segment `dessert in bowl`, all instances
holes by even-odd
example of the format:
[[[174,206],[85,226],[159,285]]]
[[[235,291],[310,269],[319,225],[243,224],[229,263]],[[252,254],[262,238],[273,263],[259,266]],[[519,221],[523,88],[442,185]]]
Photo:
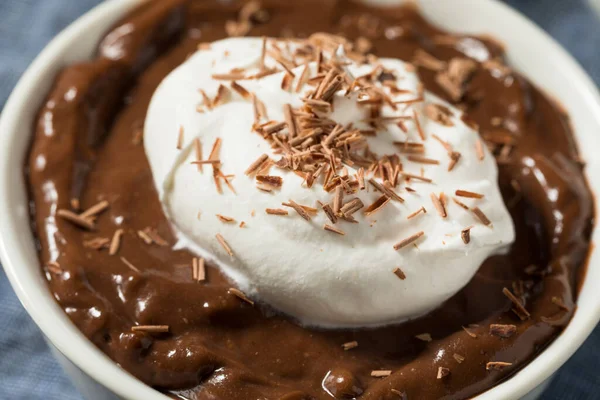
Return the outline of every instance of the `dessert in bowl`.
[[[61,71],[41,109],[27,165],[34,220],[45,276],[56,299],[79,329],[120,366],[144,382],[178,398],[414,398],[469,398],[495,386],[525,366],[578,316],[575,307],[578,276],[583,273],[590,240],[593,204],[565,112],[503,62],[503,47],[493,39],[447,33],[427,23],[413,7],[380,8],[349,2],[325,2],[318,5],[296,2],[230,3],[147,2],[116,24],[102,40],[96,59]],[[597,304],[591,304],[587,330],[597,322]],[[507,393],[516,397],[530,390],[523,385]],[[501,396],[503,384],[481,395]],[[551,372],[537,373],[538,384]]]

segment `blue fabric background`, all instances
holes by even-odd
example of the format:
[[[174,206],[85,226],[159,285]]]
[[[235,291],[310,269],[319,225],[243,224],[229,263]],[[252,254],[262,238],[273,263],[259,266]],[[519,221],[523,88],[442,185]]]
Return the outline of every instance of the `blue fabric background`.
[[[0,399],[80,400],[81,398],[50,354],[40,332],[19,303],[4,274],[0,270]],[[100,2],[100,0],[0,0],[0,110],[23,71],[49,40],[80,15]],[[596,82],[600,82],[600,22],[583,0],[506,0],[544,28],[575,56]],[[561,370],[543,398],[551,400],[577,400],[600,399],[600,326],[583,346]]]

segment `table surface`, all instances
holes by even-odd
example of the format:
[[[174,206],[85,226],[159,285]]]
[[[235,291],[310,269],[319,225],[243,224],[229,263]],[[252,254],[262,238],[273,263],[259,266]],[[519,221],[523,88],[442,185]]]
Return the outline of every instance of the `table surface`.
[[[20,304],[2,271],[0,275],[0,369],[0,399],[80,400],[81,398],[51,355],[39,331]],[[0,0],[0,110],[23,71],[49,40],[84,12],[101,2],[101,0]],[[584,0],[504,0],[520,10],[547,31],[574,55],[596,82],[600,81],[600,22]],[[543,396],[543,400],[577,400],[600,399],[600,325],[583,346],[558,373],[551,386]]]

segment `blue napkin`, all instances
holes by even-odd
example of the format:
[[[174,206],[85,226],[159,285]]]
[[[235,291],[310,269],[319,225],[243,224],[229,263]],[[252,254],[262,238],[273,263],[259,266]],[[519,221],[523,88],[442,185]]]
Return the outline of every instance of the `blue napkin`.
[[[82,400],[50,353],[38,329],[21,306],[13,292],[3,272],[0,272],[0,399]],[[72,21],[101,1],[97,0],[0,0],[0,110],[24,69],[52,38]],[[575,56],[596,82],[600,81],[600,23],[584,0],[505,0],[511,5],[519,9],[545,29]],[[543,396],[543,400],[591,400],[600,398],[600,382],[598,378],[600,367],[600,328],[598,328],[585,344],[560,371],[547,392]]]

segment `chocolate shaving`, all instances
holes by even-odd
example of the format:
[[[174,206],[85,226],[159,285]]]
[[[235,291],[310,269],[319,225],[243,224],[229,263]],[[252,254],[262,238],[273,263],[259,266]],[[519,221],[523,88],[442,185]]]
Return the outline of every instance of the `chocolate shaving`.
[[[501,292],[512,302],[514,306],[513,311],[521,320],[526,320],[530,318],[530,314],[525,308],[521,302],[510,290],[505,287]]]
[[[440,164],[439,160],[432,159],[424,157],[417,155],[410,155],[406,158],[410,161],[418,163],[429,164],[434,165],[438,165]]]
[[[216,138],[211,150],[208,160],[216,160],[220,151],[220,148],[222,143],[222,139],[218,138]]]
[[[275,60],[285,71],[285,76],[290,76],[290,79],[294,79],[295,78],[295,74],[293,72],[286,64],[287,63],[283,61],[285,60],[276,59]]]
[[[203,89],[199,89],[199,93],[201,94],[203,102],[202,104],[207,108],[210,110],[212,109],[212,102],[206,93]],[[181,129],[180,130],[181,132]]]
[[[442,379],[450,375],[450,369],[445,367],[439,367],[437,373],[437,379]]]
[[[79,215],[80,218],[89,219],[101,213],[107,209],[108,209],[110,205],[108,201],[104,200],[103,200],[91,207],[86,210],[80,214]]]
[[[95,230],[95,224],[90,219],[84,218],[77,214],[69,210],[59,209],[57,212],[57,216],[81,228],[91,231]]]
[[[436,209],[438,213],[442,218],[446,218],[447,217],[447,213],[444,205],[440,199],[435,193],[431,193],[430,197],[434,206]]]
[[[353,341],[349,342],[342,344],[342,348],[346,351],[350,350],[354,348],[358,347],[358,342],[356,341]]]
[[[462,208],[466,210],[470,210],[470,208],[465,204],[459,201],[458,199],[454,198],[453,199],[453,200],[455,203],[456,204]]]
[[[212,105],[215,107],[222,104],[226,103],[230,98],[231,93],[229,89],[225,86],[221,84],[220,84],[217,90],[217,93],[215,97],[212,102]]]
[[[401,105],[410,105],[423,102],[424,100],[425,99],[421,96],[414,98],[405,100],[395,101],[394,104]],[[396,88],[391,88],[392,90],[390,91],[394,92],[398,92],[398,89]]]
[[[425,68],[434,71],[440,71],[446,68],[446,62],[440,60],[428,53],[421,49],[418,49],[416,52],[412,62],[413,65]]]
[[[292,86],[294,77],[288,73],[286,73],[282,78],[281,85],[281,89],[288,92],[291,91]]]
[[[343,189],[341,186],[337,186],[335,189],[333,203],[333,211],[336,215],[339,214],[343,201]]]
[[[252,306],[254,306],[254,301],[253,301],[249,298],[241,291],[235,288],[230,288],[229,287],[228,292],[232,294],[241,300],[251,305]]]
[[[278,215],[283,216],[288,215],[288,211],[283,209],[278,209],[268,208],[265,210],[267,214],[274,215]]]
[[[365,215],[369,216],[383,208],[390,200],[390,198],[386,195],[382,195],[373,203],[364,210]]]
[[[333,78],[324,89],[322,95],[321,93],[320,99],[328,102],[332,101],[333,97],[336,92],[340,90],[344,82],[342,76],[338,75]]]
[[[192,261],[193,277],[194,280],[198,282],[205,281],[206,277],[205,265],[205,261],[204,258],[193,257]]]
[[[491,222],[483,212],[482,210],[477,207],[475,207],[471,209],[471,210],[476,217],[485,225],[487,226],[491,226],[492,223]]]
[[[310,69],[309,65],[310,64],[306,63],[296,85],[295,90],[296,92],[300,92],[309,79]]]
[[[316,215],[318,213],[318,209],[316,208],[304,205],[300,205],[300,207],[304,209],[307,213],[314,215]]]
[[[325,89],[329,87],[331,82],[336,78],[339,78],[337,70],[332,68],[329,71],[321,81],[318,86],[316,92],[314,96],[315,99],[322,99],[322,96]]]
[[[267,38],[263,36],[262,39],[261,53],[260,62],[260,70],[263,71],[265,70],[265,61],[267,49]]]
[[[432,180],[423,176],[412,174],[404,172],[400,172],[401,175],[406,179],[412,179],[417,180],[428,183],[432,183]]]
[[[245,175],[249,176],[253,174],[258,171],[269,158],[267,154],[262,154],[258,159],[251,164],[245,172]]]
[[[124,257],[120,257],[121,261],[129,268],[135,272],[139,274],[142,272]]]
[[[362,190],[366,189],[365,188],[364,173],[364,168],[361,167],[357,172],[357,180],[359,185],[359,189]]]
[[[230,247],[221,234],[216,234],[216,236],[215,236],[217,240],[230,257],[233,257],[233,252]]]
[[[153,242],[154,243],[158,245],[163,247],[168,246],[168,242],[161,237],[156,230],[156,229],[151,228],[147,228],[143,231],[150,237]]]
[[[397,267],[392,271],[399,279],[404,280],[406,279],[406,276],[402,270],[398,267]]]
[[[400,202],[404,202],[404,199],[398,195],[389,187],[382,185],[376,181],[372,178],[370,180],[369,178],[369,183],[377,190],[388,197],[392,199]]]
[[[293,138],[297,136],[297,128],[292,109],[290,104],[285,104],[283,108],[285,122],[288,128],[289,136],[291,138]]]
[[[444,192],[441,192],[439,196],[439,199],[441,203],[444,207],[447,207],[448,201],[446,196]]]
[[[264,184],[274,187],[281,187],[283,183],[283,179],[282,178],[278,176],[262,175],[256,175],[256,180],[261,183]]]
[[[83,242],[83,246],[94,250],[100,250],[109,246],[110,239],[106,238],[94,238]]]
[[[60,275],[64,272],[58,262],[54,261],[51,261],[47,263],[46,268],[49,272],[54,274],[56,275]]]
[[[418,143],[405,141],[394,141],[393,144],[397,146],[398,146],[400,151],[406,153],[424,153],[425,149],[424,145],[422,143]]]
[[[271,186],[265,185],[258,183],[256,186],[259,190],[264,192],[269,193],[273,192],[273,190]]]
[[[199,138],[195,138],[193,142],[196,160],[197,162],[202,161],[202,146],[200,141]],[[197,164],[198,171],[203,172],[203,165],[201,164]]]
[[[328,113],[331,109],[331,105],[330,103],[323,100],[309,99],[302,99],[304,100],[304,104],[314,112]]]
[[[491,324],[489,328],[489,333],[492,335],[497,336],[503,338],[509,338],[515,334],[517,330],[517,329],[516,325],[508,324],[510,325],[498,324]]]
[[[216,216],[221,222],[230,223],[234,223],[235,221],[235,219],[231,217],[225,216],[220,214],[216,214]]]
[[[278,72],[280,72],[275,68],[267,68],[263,71],[260,71],[257,73],[253,75],[246,78],[244,79],[260,79],[274,74]]]
[[[424,231],[423,231],[416,233],[401,241],[397,243],[393,246],[394,250],[398,250],[414,242],[420,238],[424,235]]]
[[[339,229],[334,227],[327,224],[326,223],[323,227],[324,230],[332,232],[343,236],[344,234],[345,236],[345,232]]]
[[[370,375],[372,376],[370,377],[379,377],[379,378],[383,377],[387,377],[391,375],[393,371],[389,370],[373,370]]]
[[[224,180],[227,186],[231,191],[232,193],[237,194],[234,188],[230,182],[229,179],[230,179],[235,176],[233,175],[225,175],[218,169],[216,169],[215,172],[217,176]]]
[[[411,219],[422,213],[424,214],[428,213],[423,205],[421,208],[407,216],[407,219]]]
[[[221,160],[216,159],[214,160],[206,160],[196,161],[192,161],[191,164],[201,166],[206,164],[213,165],[217,165],[221,164]]]
[[[353,198],[353,199],[345,203],[340,209],[340,213],[346,217],[350,216],[356,212],[364,207],[364,205],[362,201],[358,198]]]
[[[419,135],[421,139],[421,140],[425,140],[425,134],[422,128],[417,112],[414,109],[413,111],[413,119]]]
[[[456,196],[469,198],[480,199],[484,198],[484,196],[485,195],[474,192],[463,190],[456,190],[455,194]]]
[[[121,243],[121,239],[124,233],[123,229],[116,229],[114,233],[111,240],[109,248],[109,255],[113,256],[117,254],[119,250]]]
[[[168,325],[141,325],[137,326],[133,326],[131,329],[132,332],[156,333],[168,333],[170,329]]]
[[[251,93],[246,89],[235,81],[232,81],[230,85],[232,89],[236,92],[243,98],[247,100],[251,99]]]
[[[440,138],[438,135],[434,134],[431,136],[442,145],[449,154],[453,152],[453,148],[452,147],[448,142]]]
[[[146,232],[141,230],[138,230],[137,233],[138,236],[148,245],[152,244],[153,242],[150,236],[148,236]]]
[[[282,203],[283,206],[290,207],[294,209],[301,217],[307,221],[311,221],[311,217],[310,216],[305,210],[302,206],[296,203],[292,200],[288,200],[290,201],[287,203]]]
[[[478,159],[481,161],[484,159],[485,154],[482,141],[479,139],[478,139],[475,145],[475,148]]]
[[[444,126],[449,127],[455,126],[451,118],[454,116],[451,110],[446,107],[442,105],[430,103],[425,106],[424,111],[425,115],[434,121]]]
[[[322,207],[327,217],[333,224],[337,223],[338,219],[338,218],[333,210],[329,204],[323,204]]]
[[[466,89],[466,85],[477,70],[477,65],[472,59],[455,57],[448,64],[447,70],[439,72],[436,77],[436,81],[441,88],[448,94],[453,101],[458,102],[463,98]]]
[[[256,125],[260,123],[260,121],[262,114],[261,110],[262,110],[259,104],[260,102],[254,93],[251,93],[251,98],[253,107],[254,119],[254,124]]]
[[[452,171],[460,159],[461,157],[461,153],[454,151],[453,151],[449,153],[450,161],[450,162],[448,166],[448,171]]]
[[[478,337],[477,334],[469,330],[470,329],[464,326],[462,326],[462,328],[469,336],[473,338],[477,338]]]
[[[459,364],[463,362],[465,359],[465,357],[456,353],[455,354],[454,352],[453,357]]]
[[[466,228],[461,231],[461,238],[465,244],[469,244],[470,242],[470,232],[473,227],[469,227],[467,228]]]
[[[486,370],[492,370],[501,371],[508,367],[512,366],[512,363],[506,362],[488,362],[486,365]]]
[[[192,280],[196,281],[198,276],[198,263],[197,258],[194,257],[192,260]]]

